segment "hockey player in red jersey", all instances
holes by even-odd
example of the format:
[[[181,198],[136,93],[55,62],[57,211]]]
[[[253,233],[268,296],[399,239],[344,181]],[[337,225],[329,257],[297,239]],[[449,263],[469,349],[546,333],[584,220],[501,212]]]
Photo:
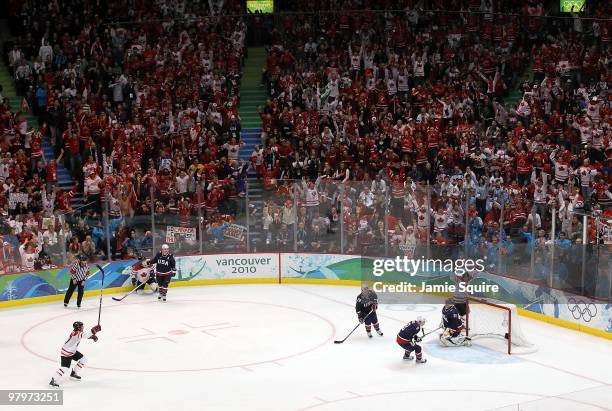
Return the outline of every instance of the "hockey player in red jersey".
[[[77,321],[73,323],[73,329],[68,338],[63,345],[61,351],[61,363],[60,367],[52,378],[49,384],[54,387],[59,387],[59,383],[64,375],[70,367],[72,360],[77,362],[71,372],[70,377],[77,380],[81,379],[79,373],[87,362],[86,358],[77,349],[82,339],[91,339],[97,342],[98,338],[96,333],[102,330],[100,325],[96,325],[89,331],[84,331],[84,326],[82,322]]]
[[[130,267],[128,271],[131,276],[132,285],[137,288],[136,293],[144,290],[146,284],[148,284],[153,292],[156,292],[158,288],[153,271],[153,267],[149,264],[145,258],[141,258],[139,262]]]

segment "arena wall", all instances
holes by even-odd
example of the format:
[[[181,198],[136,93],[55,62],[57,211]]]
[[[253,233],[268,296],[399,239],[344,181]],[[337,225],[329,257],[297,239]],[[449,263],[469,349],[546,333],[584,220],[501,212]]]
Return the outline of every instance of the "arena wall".
[[[295,253],[263,253],[177,256],[177,276],[173,279],[171,287],[223,284],[265,283],[278,284],[307,283],[333,285],[360,285],[365,272],[371,271],[373,257],[337,254]],[[501,295],[510,298],[503,298],[516,304],[521,315],[606,338],[612,340],[612,304],[606,304],[578,296],[569,296],[561,291],[482,271],[477,277],[500,287],[500,296],[479,295],[499,299]],[[62,300],[70,277],[68,267],[62,267],[28,273],[4,274],[0,276],[0,308]],[[103,294],[109,294],[129,291],[132,287],[128,269],[137,261],[125,260],[102,264],[105,273]],[[95,266],[91,266],[92,274],[86,284],[86,296],[99,295],[102,284],[102,276]],[[441,277],[429,273],[421,273],[412,277],[408,276],[402,279],[416,284],[425,279],[434,284]]]

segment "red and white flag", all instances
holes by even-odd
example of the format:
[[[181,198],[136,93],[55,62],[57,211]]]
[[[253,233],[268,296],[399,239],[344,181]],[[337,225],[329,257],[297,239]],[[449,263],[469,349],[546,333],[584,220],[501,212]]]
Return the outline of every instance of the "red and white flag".
[[[30,112],[30,107],[25,97],[23,97],[21,102],[20,109],[23,112]]]

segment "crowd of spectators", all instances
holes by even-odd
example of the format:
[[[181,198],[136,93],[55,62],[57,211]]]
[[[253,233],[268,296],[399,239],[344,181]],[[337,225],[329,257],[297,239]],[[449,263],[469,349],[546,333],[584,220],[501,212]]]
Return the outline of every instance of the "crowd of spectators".
[[[601,2],[582,14],[551,15],[550,6],[537,1],[398,1],[377,5],[367,1],[319,2],[314,13],[310,2],[291,2],[265,36],[268,54],[261,82],[270,97],[260,109],[262,123],[261,144],[253,151],[250,164],[237,161],[240,148],[239,87],[247,28],[239,2],[179,2],[171,5],[163,2],[114,2],[106,9],[86,1],[81,9],[66,3],[34,1],[21,9],[24,27],[7,56],[18,89],[41,120],[39,127],[29,130],[22,113],[11,113],[5,102],[0,111],[4,134],[2,153],[2,202],[9,245],[20,249],[23,267],[30,268],[28,254],[45,253],[47,243],[66,241],[66,252],[85,252],[95,259],[106,255],[106,233],[100,211],[110,204],[112,254],[126,258],[148,249],[162,232],[151,229],[149,215],[155,214],[168,224],[198,227],[198,241],[214,244],[224,241],[222,230],[233,221],[263,235],[250,248],[361,253],[415,253],[415,249],[448,247],[479,256],[521,255],[537,265],[549,266],[552,243],[562,249],[581,244],[584,214],[589,243],[610,244],[612,140],[610,129],[611,6]],[[47,133],[58,160],[68,168],[77,185],[66,193],[57,187],[57,165],[45,159],[39,144]],[[246,177],[254,172],[264,189],[264,203],[246,204]],[[86,206],[73,211],[70,199],[75,192],[84,192]],[[27,193],[28,204],[10,204],[9,193]]]
[[[5,55],[18,94],[25,97],[20,111],[13,112],[5,98],[0,106],[0,119],[2,128],[0,205],[3,223],[4,270],[29,269],[63,261],[57,257],[84,253],[92,259],[108,257],[106,226],[102,211],[109,209],[111,255],[127,258],[150,249],[156,236],[163,242],[165,234],[153,231],[150,221],[142,215],[160,214],[158,221],[179,225],[201,208],[205,225],[216,224],[217,215],[236,213],[235,199],[244,194],[245,167],[237,162],[236,154],[240,138],[240,122],[238,116],[239,86],[245,49],[246,24],[239,16],[241,8],[239,1],[137,1],[128,2],[52,1],[11,2],[13,17],[22,23],[13,25],[14,32]],[[75,184],[71,190],[62,190],[58,184],[58,167],[64,165]],[[54,152],[54,159],[46,159],[41,146],[47,140]],[[39,118],[39,124],[27,124],[25,110],[30,110]],[[78,193],[83,193],[84,205],[75,209],[71,200]]]
[[[294,2],[291,12],[280,17],[271,39],[263,81],[270,97],[260,110],[263,125],[262,144],[252,153],[256,170],[267,190],[284,193],[284,199],[274,195],[266,204],[264,215],[267,241],[275,247],[285,243],[311,251],[331,250],[367,254],[405,254],[430,244],[447,256],[452,249],[478,257],[488,256],[490,269],[524,272],[525,263],[531,276],[542,280],[552,263],[551,246],[556,245],[557,274],[564,278],[581,264],[582,254],[563,251],[583,243],[583,215],[587,215],[587,242],[612,245],[612,134],[610,130],[611,31],[610,6],[602,3],[589,11],[600,20],[576,14],[553,15],[538,1],[428,1],[431,10],[423,10],[425,2],[405,4],[392,10],[354,12],[360,5],[367,10],[374,4],[346,1],[315,13],[303,13],[309,6]],[[289,184],[277,184],[278,179],[305,180],[288,190]],[[293,210],[282,203],[289,199],[302,205]],[[291,227],[295,222],[299,239],[291,239]],[[604,266],[610,263],[610,250],[605,247]],[[342,225],[343,237],[336,233]],[[551,232],[554,213],[556,226]]]

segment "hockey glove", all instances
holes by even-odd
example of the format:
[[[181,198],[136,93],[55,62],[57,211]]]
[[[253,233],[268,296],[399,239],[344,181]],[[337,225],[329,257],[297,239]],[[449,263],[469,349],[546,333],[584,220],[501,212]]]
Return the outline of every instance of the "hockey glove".
[[[99,325],[95,325],[97,326],[92,327],[91,331],[94,336],[97,332],[101,331],[101,326]]]
[[[417,343],[422,341],[422,337],[416,336],[414,338],[415,342],[417,342]]]
[[[99,341],[98,340],[98,338],[95,334],[90,337],[89,338],[93,340],[95,342]]]
[[[359,323],[364,323],[364,318],[362,317],[358,317],[359,321]]]

